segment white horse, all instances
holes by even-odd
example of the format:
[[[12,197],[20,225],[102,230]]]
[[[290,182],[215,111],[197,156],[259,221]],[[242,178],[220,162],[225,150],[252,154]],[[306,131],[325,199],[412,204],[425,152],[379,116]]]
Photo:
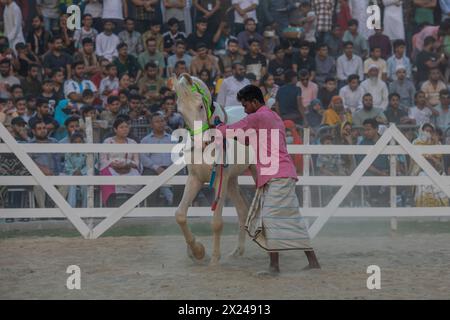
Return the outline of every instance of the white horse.
[[[212,103],[211,94],[205,84],[199,79],[183,73],[178,79],[174,79],[174,88],[177,94],[177,100],[178,110],[184,118],[186,125],[190,128],[194,128],[194,121],[201,121],[203,130],[196,132],[191,131],[192,136],[202,133],[214,124],[214,118],[219,117],[223,123],[235,123],[246,115],[242,108],[234,108],[226,111],[216,103]],[[214,185],[217,193],[219,181],[222,180],[221,193],[214,211],[212,224],[213,236],[213,248],[210,265],[217,265],[220,259],[220,239],[223,227],[222,211],[227,195],[235,205],[239,219],[239,239],[237,247],[230,255],[239,256],[244,253],[245,237],[244,227],[249,209],[247,204],[239,189],[238,178],[246,169],[250,169],[255,179],[255,165],[243,164],[234,164],[230,163],[223,171],[222,179],[216,177]],[[210,182],[211,175],[213,170],[213,165],[204,163],[202,164],[187,164],[188,176],[182,199],[176,211],[176,220],[180,227],[187,243],[189,256],[195,261],[203,261],[205,256],[204,246],[196,240],[187,223],[187,211],[204,184]],[[244,147],[248,155],[249,153],[248,147]],[[185,153],[186,158],[190,156]]]

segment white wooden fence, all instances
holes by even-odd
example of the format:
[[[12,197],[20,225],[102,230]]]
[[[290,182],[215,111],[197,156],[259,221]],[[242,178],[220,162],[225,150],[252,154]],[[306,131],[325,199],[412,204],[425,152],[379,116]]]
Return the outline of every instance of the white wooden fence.
[[[309,166],[305,165],[303,174],[297,184],[303,187],[304,192],[302,214],[308,217],[317,217],[309,231],[314,238],[332,216],[341,217],[408,217],[431,216],[450,216],[450,207],[424,208],[396,208],[396,186],[428,185],[435,184],[450,198],[450,177],[440,175],[423,156],[423,154],[450,154],[450,145],[413,146],[395,125],[391,125],[374,146],[309,145],[309,133],[305,130],[305,145],[289,145],[288,149],[291,154],[304,154],[304,164],[309,163],[310,155],[318,154],[367,155],[351,175],[345,177],[309,176]],[[0,147],[0,153],[14,153],[27,169],[32,176],[0,176],[0,186],[27,186],[40,185],[56,204],[58,208],[43,208],[0,209],[0,218],[46,218],[67,217],[84,238],[89,239],[96,239],[123,217],[174,217],[176,208],[162,207],[143,208],[137,206],[163,184],[185,185],[187,177],[175,175],[186,166],[182,163],[172,165],[158,176],[119,177],[113,176],[45,176],[30,157],[28,153],[105,153],[118,152],[141,153],[170,153],[174,145],[126,144],[18,144],[4,126],[0,123],[0,137],[4,142]],[[59,185],[143,185],[143,188],[118,208],[72,208],[55,187]],[[391,202],[389,207],[381,208],[338,208],[354,186],[381,186],[391,186]],[[423,169],[427,176],[395,176],[396,169],[395,155],[407,154]],[[325,208],[311,208],[311,193],[310,186],[322,186],[341,187]],[[387,177],[363,176],[378,155],[389,155],[391,159],[391,176]],[[210,208],[197,208],[190,208],[189,215],[194,216],[211,216]],[[95,218],[103,218],[97,226],[93,227],[85,223],[82,218]],[[254,185],[253,179],[248,176],[241,176],[238,182],[243,185]],[[224,208],[223,216],[235,216],[236,212],[234,208]],[[395,140],[399,145],[393,145]]]

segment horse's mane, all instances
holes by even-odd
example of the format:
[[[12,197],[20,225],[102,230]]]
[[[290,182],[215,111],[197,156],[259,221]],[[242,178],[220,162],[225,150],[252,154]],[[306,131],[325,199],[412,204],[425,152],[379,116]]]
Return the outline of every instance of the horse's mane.
[[[201,88],[208,97],[211,102],[211,94],[208,88],[202,80],[196,77],[190,75],[186,73],[182,73],[178,79],[174,78],[174,88],[177,94],[178,99],[189,105],[193,105],[197,104],[202,101],[200,94],[196,93],[197,92],[192,92],[192,86],[195,84]]]

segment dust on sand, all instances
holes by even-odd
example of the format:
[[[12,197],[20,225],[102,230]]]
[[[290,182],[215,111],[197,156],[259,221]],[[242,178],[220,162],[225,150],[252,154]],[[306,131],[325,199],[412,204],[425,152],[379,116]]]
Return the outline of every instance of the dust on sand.
[[[280,276],[274,278],[257,276],[257,272],[265,269],[268,263],[268,256],[251,241],[247,241],[247,250],[243,257],[230,259],[227,255],[237,242],[237,236],[227,235],[222,238],[222,258],[220,266],[214,268],[195,264],[187,257],[184,239],[180,236],[106,237],[95,240],[85,240],[77,238],[50,237],[12,238],[0,241],[0,299],[7,299],[432,299],[448,299],[450,295],[450,234],[424,235],[348,237],[319,236],[313,243],[322,266],[322,270],[300,271],[307,263],[303,252],[282,252],[280,261],[282,272]],[[67,290],[66,285],[67,275],[66,270],[69,265],[78,265],[81,269],[81,290]],[[368,290],[366,284],[368,276],[366,272],[369,265],[378,265],[381,269],[381,290]],[[211,253],[211,237],[197,237],[205,246]]]

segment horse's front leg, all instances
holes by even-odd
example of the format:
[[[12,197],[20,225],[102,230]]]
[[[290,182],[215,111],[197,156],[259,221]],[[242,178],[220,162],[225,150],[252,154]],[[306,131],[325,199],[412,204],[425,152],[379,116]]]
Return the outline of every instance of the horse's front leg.
[[[205,252],[203,245],[199,242],[196,241],[194,236],[191,231],[187,223],[187,216],[188,208],[191,206],[192,202],[200,190],[203,184],[197,177],[189,175],[186,182],[186,186],[184,190],[183,196],[179,206],[176,211],[176,220],[180,227],[183,233],[185,240],[191,251],[196,260],[200,260],[204,258]]]
[[[213,239],[213,248],[212,255],[210,263],[211,266],[215,266],[218,265],[221,256],[220,251],[220,239],[222,234],[223,228],[223,220],[222,213],[225,202],[227,196],[228,180],[228,176],[229,175],[225,174],[222,183],[221,192],[219,200],[216,208],[214,212],[212,223]],[[216,189],[218,191],[218,185]]]

